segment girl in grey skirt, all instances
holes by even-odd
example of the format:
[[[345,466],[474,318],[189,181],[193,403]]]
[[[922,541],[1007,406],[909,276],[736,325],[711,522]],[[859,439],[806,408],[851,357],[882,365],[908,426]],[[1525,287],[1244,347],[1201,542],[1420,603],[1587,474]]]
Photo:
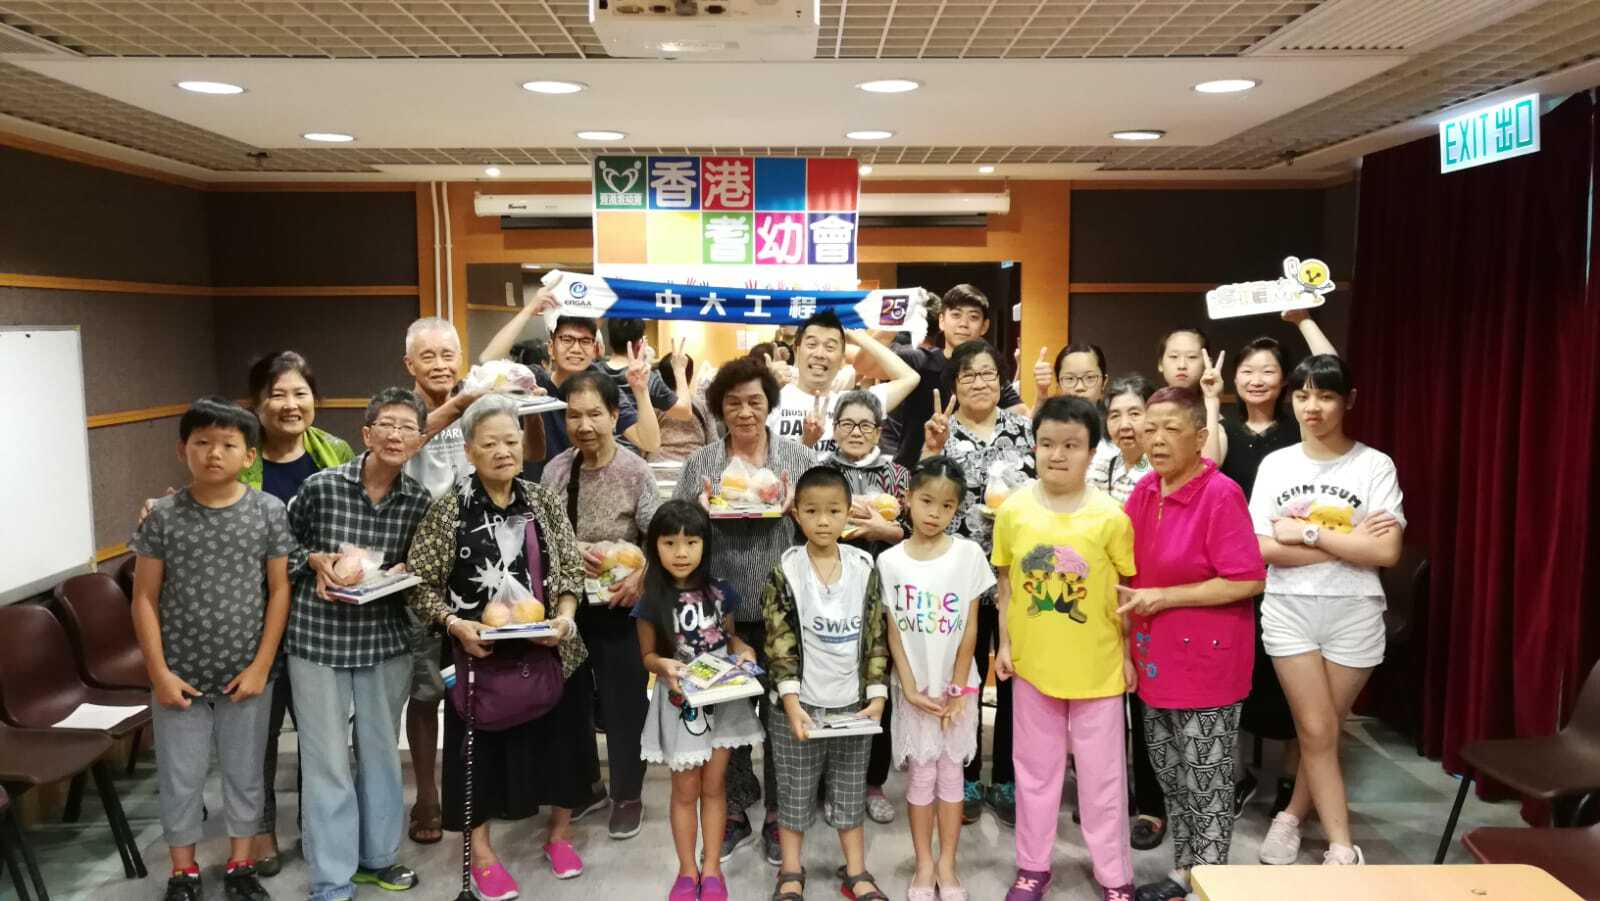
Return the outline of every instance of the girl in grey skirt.
[[[670,820],[679,867],[668,901],[726,901],[728,895],[719,860],[727,812],[725,777],[732,748],[761,744],[763,733],[748,698],[697,708],[686,705],[680,688],[689,660],[708,652],[754,662],[756,651],[735,634],[732,614],[739,600],[725,583],[708,578],[712,524],[706,511],[691,502],[676,500],[661,505],[649,525],[644,550],[648,561],[644,593],[634,611],[644,665],[657,679],[641,739],[641,755],[646,762],[665,763],[672,772]],[[696,838],[703,834],[703,858],[696,862]]]

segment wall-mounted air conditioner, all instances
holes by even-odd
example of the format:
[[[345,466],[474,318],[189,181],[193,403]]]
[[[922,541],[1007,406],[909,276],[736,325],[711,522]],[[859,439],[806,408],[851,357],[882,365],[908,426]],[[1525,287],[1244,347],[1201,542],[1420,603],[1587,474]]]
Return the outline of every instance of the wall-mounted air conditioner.
[[[982,226],[988,214],[1004,214],[1010,211],[1009,191],[991,193],[862,193],[858,201],[862,227],[911,226]],[[479,194],[474,197],[475,214],[480,217],[500,217],[504,228],[586,227],[593,210],[590,194],[548,195],[501,195]]]

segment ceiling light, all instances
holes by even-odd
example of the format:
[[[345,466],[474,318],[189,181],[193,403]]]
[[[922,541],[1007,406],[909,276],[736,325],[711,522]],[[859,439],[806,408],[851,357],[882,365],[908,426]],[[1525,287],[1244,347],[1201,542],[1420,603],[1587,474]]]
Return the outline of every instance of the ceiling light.
[[[986,175],[995,173],[995,166],[986,164],[978,166],[977,172]]]
[[[243,87],[229,83],[210,81],[187,80],[178,82],[176,86],[186,91],[199,94],[216,95],[236,95],[246,92]]]
[[[1252,79],[1222,79],[1204,82],[1194,85],[1193,90],[1202,93],[1215,94],[1232,93],[1246,91],[1258,86],[1259,82]]]
[[[864,164],[859,166],[858,173],[863,176],[870,175],[873,170],[873,166],[869,164]]]
[[[499,167],[495,166],[489,166],[484,169],[484,175],[491,177],[499,177],[502,173]]]
[[[302,134],[302,137],[307,140],[328,143],[344,143],[351,142],[355,140],[354,136],[342,133],[326,132],[310,132]]]
[[[1118,140],[1129,141],[1152,141],[1160,139],[1165,135],[1165,131],[1153,129],[1139,129],[1113,132],[1111,137]]]
[[[846,137],[851,140],[870,141],[885,140],[894,137],[894,132],[886,130],[871,129],[846,132]]]
[[[575,135],[580,139],[594,141],[615,141],[624,139],[626,136],[624,132],[609,130],[586,130],[578,131]]]
[[[863,82],[856,86],[861,90],[872,93],[891,94],[904,93],[916,90],[921,87],[921,83],[915,80],[896,78]]]
[[[561,95],[578,93],[586,89],[587,85],[581,82],[554,80],[535,80],[526,82],[521,85],[523,89],[530,92],[551,95]]]

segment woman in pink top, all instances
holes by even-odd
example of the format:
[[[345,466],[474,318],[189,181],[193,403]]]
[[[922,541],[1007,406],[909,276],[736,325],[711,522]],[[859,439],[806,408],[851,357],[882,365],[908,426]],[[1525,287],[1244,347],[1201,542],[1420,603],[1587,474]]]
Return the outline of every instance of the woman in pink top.
[[[1118,611],[1130,615],[1131,655],[1138,674],[1138,693],[1146,708],[1144,724],[1150,757],[1166,796],[1169,828],[1174,840],[1175,867],[1167,879],[1138,888],[1137,901],[1183,898],[1189,893],[1188,869],[1199,864],[1227,864],[1233,824],[1233,756],[1241,702],[1250,690],[1254,651],[1254,617],[1250,599],[1263,589],[1266,572],[1242,490],[1200,454],[1206,438],[1204,401],[1196,389],[1167,387],[1152,395],[1147,406],[1142,443],[1154,471],[1138,482],[1125,508],[1134,527],[1136,574]]]

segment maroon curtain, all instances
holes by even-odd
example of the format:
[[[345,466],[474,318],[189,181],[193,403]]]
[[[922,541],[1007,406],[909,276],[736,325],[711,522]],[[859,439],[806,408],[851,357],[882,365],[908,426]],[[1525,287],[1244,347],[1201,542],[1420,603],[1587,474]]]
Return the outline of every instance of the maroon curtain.
[[[1600,566],[1586,561],[1600,546],[1600,479],[1592,475],[1597,440],[1596,365],[1600,295],[1588,280],[1591,176],[1595,165],[1595,105],[1587,94],[1572,97],[1542,119],[1542,150],[1536,154],[1449,175],[1440,174],[1436,137],[1366,157],[1361,174],[1359,229],[1349,355],[1359,389],[1354,415],[1357,436],[1394,456],[1406,498],[1410,540],[1424,543],[1432,563],[1422,723],[1425,750],[1459,772],[1461,744],[1481,738],[1552,734],[1562,721],[1596,651],[1594,601],[1600,598]]]

